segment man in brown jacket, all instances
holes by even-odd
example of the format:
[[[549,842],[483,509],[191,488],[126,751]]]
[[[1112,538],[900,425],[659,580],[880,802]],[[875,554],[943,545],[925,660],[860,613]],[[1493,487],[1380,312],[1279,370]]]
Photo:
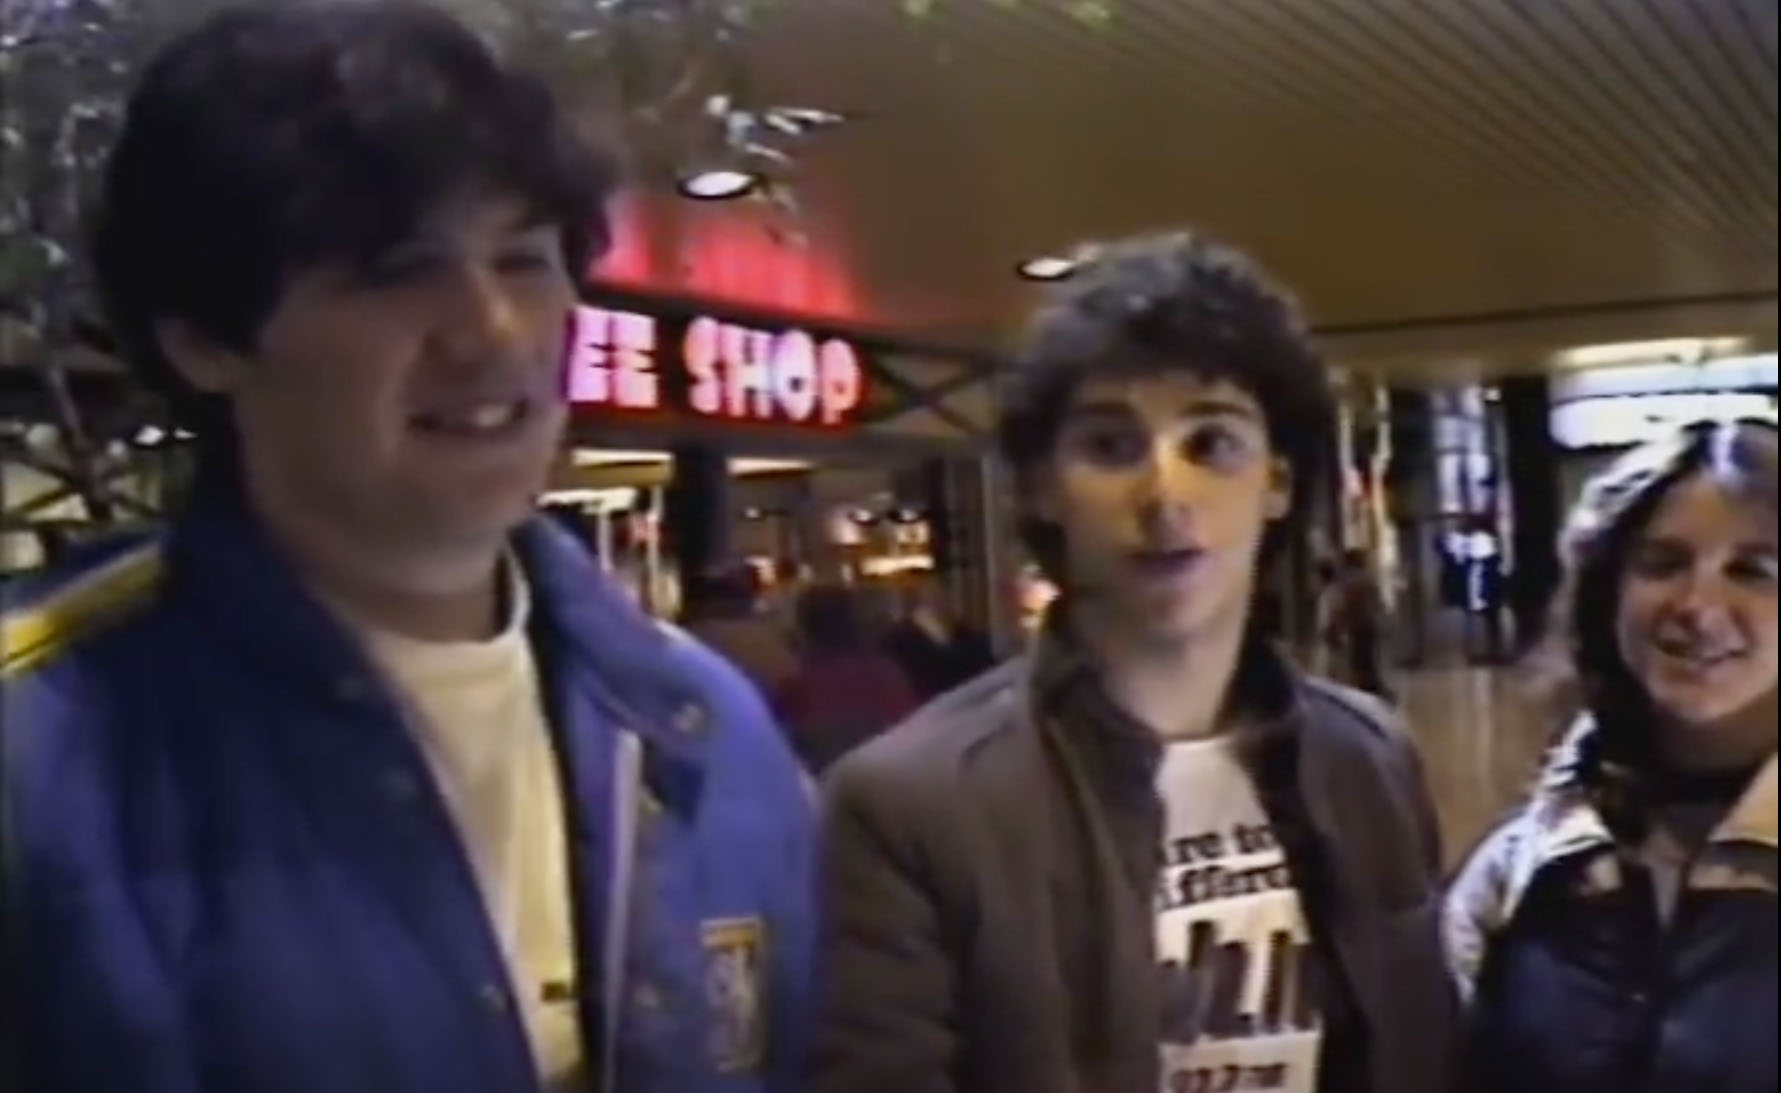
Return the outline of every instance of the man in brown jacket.
[[[826,785],[826,1000],[817,1031],[815,1093],[1444,1093],[1455,1008],[1437,940],[1439,842],[1416,754],[1385,708],[1372,698],[1298,675],[1251,631],[1256,576],[1295,527],[1330,441],[1331,395],[1293,307],[1237,254],[1182,234],[1118,244],[1084,260],[1038,317],[1004,394],[999,444],[1017,479],[1026,545],[1061,590],[1031,655],[964,686],[839,764]]]

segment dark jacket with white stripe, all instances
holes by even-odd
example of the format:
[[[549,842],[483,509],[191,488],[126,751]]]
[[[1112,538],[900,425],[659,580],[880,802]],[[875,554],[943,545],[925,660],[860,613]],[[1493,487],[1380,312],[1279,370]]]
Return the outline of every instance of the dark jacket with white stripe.
[[[1521,810],[1482,842],[1462,869],[1448,897],[1444,928],[1450,959],[1470,1004],[1466,1074],[1475,1093],[1773,1093],[1777,1088],[1777,767],[1773,756],[1693,857],[1665,870],[1654,869],[1648,849],[1624,845],[1610,831],[1577,778],[1578,758],[1592,726],[1586,721],[1556,750],[1539,787]]]

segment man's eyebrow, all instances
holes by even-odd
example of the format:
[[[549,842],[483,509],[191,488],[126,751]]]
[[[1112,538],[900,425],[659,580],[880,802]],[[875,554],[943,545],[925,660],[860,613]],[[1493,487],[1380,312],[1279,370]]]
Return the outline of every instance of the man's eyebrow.
[[[1235,399],[1212,396],[1203,396],[1190,399],[1182,405],[1178,417],[1185,420],[1211,418],[1234,418],[1252,422],[1264,421],[1261,412],[1251,404]],[[1064,414],[1070,418],[1134,417],[1138,411],[1127,398],[1111,395],[1091,395],[1079,399],[1068,406]]]
[[[1114,396],[1089,396],[1072,402],[1066,408],[1065,413],[1066,417],[1127,417],[1134,416],[1136,411],[1128,401]]]
[[[1190,400],[1182,407],[1181,416],[1185,418],[1226,417],[1234,417],[1252,421],[1262,421],[1262,416],[1257,407],[1247,402],[1235,399],[1212,396],[1202,396]]]
[[[505,226],[505,230],[516,233],[527,233],[545,230],[558,230],[561,226],[556,217],[547,210],[527,207],[511,218]]]

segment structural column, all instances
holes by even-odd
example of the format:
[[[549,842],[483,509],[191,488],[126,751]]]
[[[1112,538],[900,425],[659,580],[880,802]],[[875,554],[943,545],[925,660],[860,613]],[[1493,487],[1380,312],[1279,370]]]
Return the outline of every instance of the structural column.
[[[709,445],[689,444],[673,449],[671,477],[664,494],[663,528],[667,547],[676,561],[686,599],[683,610],[695,611],[702,605],[692,602],[703,582],[699,578],[713,574],[730,561],[730,478],[727,452]]]
[[[1548,605],[1563,575],[1557,549],[1562,517],[1560,469],[1563,455],[1552,437],[1550,422],[1550,385],[1545,376],[1527,376],[1508,379],[1499,387],[1511,522],[1510,551],[1513,566],[1508,580],[1507,601],[1514,622],[1517,650],[1524,651],[1545,636]]]
[[[1396,532],[1398,563],[1402,567],[1401,598],[1393,615],[1400,663],[1408,667],[1422,666],[1428,655],[1431,636],[1431,621],[1440,603],[1434,583],[1439,564],[1433,554],[1439,526],[1436,480],[1435,414],[1427,392],[1395,388],[1388,393],[1390,455],[1384,476],[1390,516]]]
[[[951,608],[963,618],[989,632],[992,593],[988,586],[988,538],[980,458],[927,458],[901,479],[897,492],[923,511],[929,532],[929,551],[933,561],[935,579]]]

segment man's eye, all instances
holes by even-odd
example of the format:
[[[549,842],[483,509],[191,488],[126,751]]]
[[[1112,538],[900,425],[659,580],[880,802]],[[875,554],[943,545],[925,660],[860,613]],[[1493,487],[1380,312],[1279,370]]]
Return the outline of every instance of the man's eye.
[[[1748,555],[1735,558],[1728,567],[1728,574],[1740,582],[1748,584],[1774,584],[1776,580],[1776,559],[1771,555],[1763,556]]]
[[[1107,465],[1125,465],[1142,458],[1145,450],[1144,439],[1129,430],[1115,429],[1086,431],[1078,435],[1077,447],[1085,457],[1095,462]]]
[[[410,283],[423,279],[437,267],[438,263],[430,256],[425,254],[396,252],[376,257],[361,268],[361,277],[368,284],[379,287],[393,286]]]
[[[498,263],[501,269],[506,272],[527,273],[554,271],[558,264],[555,251],[538,248],[528,248],[507,253],[501,256]]]
[[[1247,440],[1233,430],[1222,426],[1209,426],[1196,429],[1187,436],[1184,448],[1189,459],[1195,462],[1227,466],[1239,461],[1247,455],[1250,446]]]

